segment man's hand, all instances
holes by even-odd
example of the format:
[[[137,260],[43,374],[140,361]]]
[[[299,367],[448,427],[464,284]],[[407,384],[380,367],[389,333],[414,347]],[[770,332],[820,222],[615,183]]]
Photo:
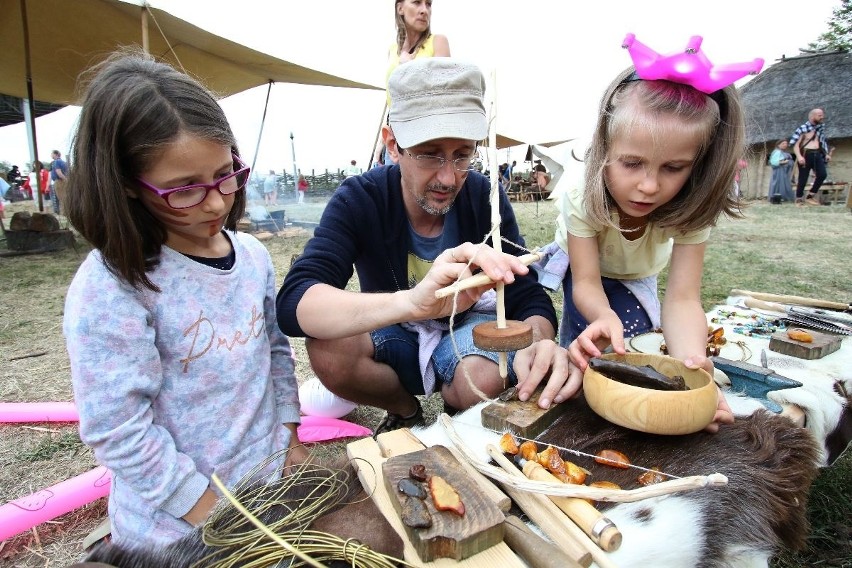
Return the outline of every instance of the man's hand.
[[[455,309],[458,314],[472,306],[484,292],[494,287],[497,282],[511,284],[515,279],[515,275],[526,275],[530,269],[515,256],[505,253],[499,253],[489,246],[478,246],[468,242],[443,252],[434,261],[432,267],[421,282],[408,291],[413,313],[410,320],[424,320],[448,316],[454,311],[454,295],[439,299],[434,296],[437,291],[453,284],[457,281],[473,275],[472,270],[478,268],[490,277],[493,282],[483,286],[460,291]]]
[[[538,405],[545,409],[550,407],[551,403],[562,403],[576,394],[582,385],[582,374],[570,363],[567,350],[561,347],[551,339],[541,339],[515,354],[513,367],[518,379],[518,396],[521,401],[527,401],[543,380],[547,377],[547,382],[538,401]]]

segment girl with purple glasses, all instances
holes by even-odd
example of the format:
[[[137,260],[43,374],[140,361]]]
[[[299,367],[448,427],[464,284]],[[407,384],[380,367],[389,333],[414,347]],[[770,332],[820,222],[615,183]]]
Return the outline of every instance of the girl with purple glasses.
[[[275,321],[275,275],[268,251],[255,237],[234,231],[245,210],[245,184],[250,171],[239,157],[235,139],[222,110],[212,95],[196,81],[142,53],[117,53],[95,68],[84,99],[74,143],[66,206],[69,221],[95,248],[82,263],[67,293],[64,326],[82,440],[91,447],[97,460],[113,472],[109,509],[113,542],[134,546],[162,545],[177,539],[205,520],[218,497],[210,478],[214,474],[230,487],[259,462],[278,450],[290,448],[280,462],[261,473],[268,480],[279,476],[283,467],[302,462],[308,455],[296,436],[299,419],[298,389],[291,347]]]

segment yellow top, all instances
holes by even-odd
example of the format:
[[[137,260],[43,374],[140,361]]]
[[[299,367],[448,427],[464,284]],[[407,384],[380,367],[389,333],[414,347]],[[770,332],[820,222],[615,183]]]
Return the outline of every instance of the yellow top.
[[[387,87],[391,73],[399,66],[399,58],[398,47],[396,42],[389,47],[389,67],[386,74],[386,81],[387,103],[388,109],[390,106],[390,96]],[[434,37],[434,33],[427,38],[423,44],[414,55],[412,59],[427,57],[433,57],[435,52],[433,39]]]
[[[642,236],[634,241],[627,240],[620,231],[607,227],[593,225],[586,216],[582,191],[575,190],[564,193],[559,197],[556,239],[561,248],[567,252],[567,237],[569,233],[578,237],[596,237],[599,246],[601,276],[621,280],[629,280],[643,278],[657,274],[668,264],[672,252],[673,244],[698,244],[707,241],[711,232],[710,228],[685,233],[673,228],[659,228],[652,223],[647,225]],[[613,212],[613,219],[617,221],[618,212]]]

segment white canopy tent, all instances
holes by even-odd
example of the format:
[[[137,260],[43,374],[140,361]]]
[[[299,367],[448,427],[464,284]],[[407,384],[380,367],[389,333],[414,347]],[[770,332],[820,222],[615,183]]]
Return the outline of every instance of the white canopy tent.
[[[589,143],[589,139],[581,138],[575,138],[564,142],[553,145],[534,144],[530,146],[531,153],[538,158],[550,174],[551,178],[546,188],[549,192],[548,199],[557,199],[563,192],[582,187],[584,178],[584,168],[583,159]]]
[[[9,95],[30,101],[28,120],[31,156],[34,161],[38,153],[33,100],[65,105],[76,103],[79,96],[77,83],[82,73],[118,48],[135,45],[195,77],[222,98],[259,85],[281,82],[381,90],[383,88],[350,80],[298,65],[255,50],[202,29],[161,9],[154,7],[146,0],[0,0],[0,82],[0,94]]]

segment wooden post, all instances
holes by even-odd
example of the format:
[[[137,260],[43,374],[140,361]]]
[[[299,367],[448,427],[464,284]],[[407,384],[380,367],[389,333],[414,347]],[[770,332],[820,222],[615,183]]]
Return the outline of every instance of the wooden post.
[[[492,70],[490,77],[491,107],[489,130],[489,162],[493,165],[490,169],[491,193],[491,223],[495,227],[492,237],[493,248],[498,252],[502,252],[502,246],[500,228],[499,193],[496,139],[496,70]],[[504,283],[500,282],[496,285],[497,303],[497,329],[506,329],[506,318],[504,296]],[[508,375],[507,352],[499,351],[499,371],[501,378],[506,379]]]

